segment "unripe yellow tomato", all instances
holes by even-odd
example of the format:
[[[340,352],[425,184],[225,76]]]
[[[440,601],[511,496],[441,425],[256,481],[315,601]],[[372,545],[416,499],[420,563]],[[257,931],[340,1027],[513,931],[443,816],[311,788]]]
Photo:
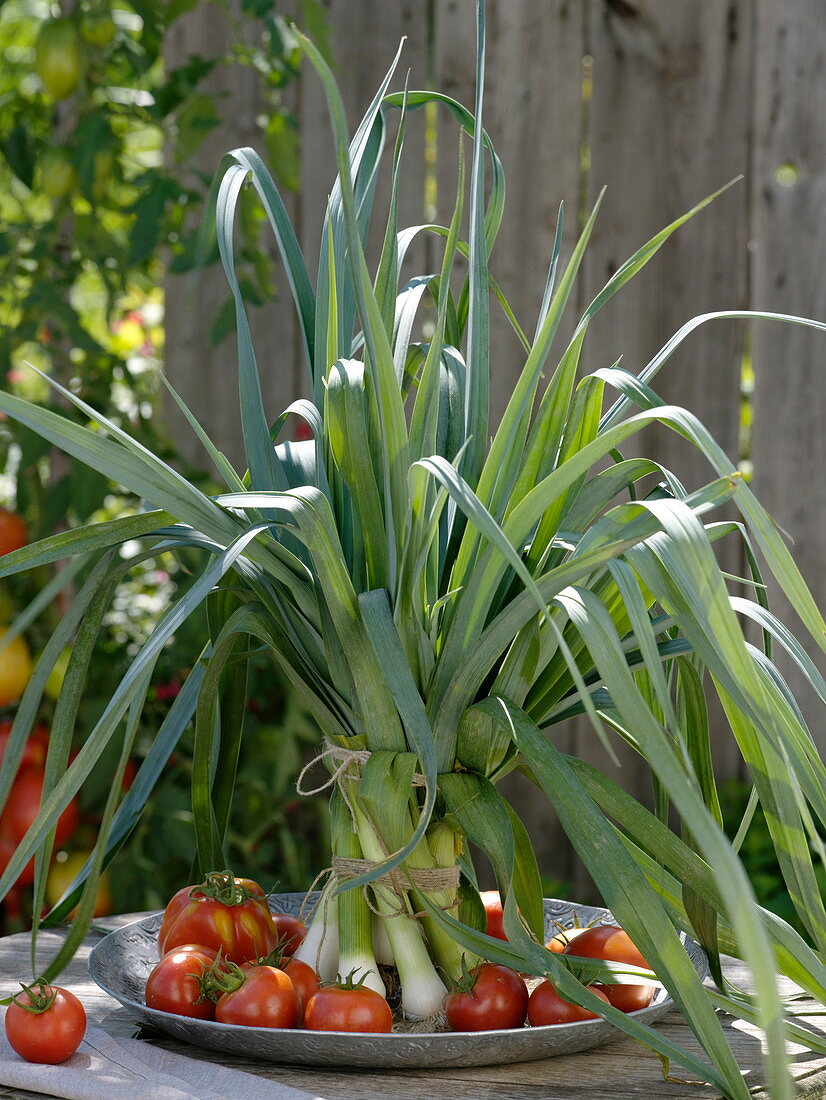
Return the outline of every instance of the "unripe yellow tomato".
[[[45,23],[38,36],[35,46],[35,70],[48,94],[56,100],[64,99],[77,88],[83,73],[83,58],[82,47],[75,23],[70,18],[59,18]]]
[[[89,852],[75,852],[67,854],[60,852],[51,867],[47,878],[46,897],[49,906],[55,906],[86,862]],[[93,916],[97,917],[106,916],[112,912],[114,903],[107,872],[103,871],[98,881],[98,886]],[[67,915],[68,921],[74,918],[76,908]]]
[[[12,639],[0,652],[0,708],[18,700],[27,686],[33,670],[33,664],[27,643],[21,635]],[[0,627],[0,642],[8,632],[8,628]]]
[[[85,42],[97,49],[104,49],[114,39],[116,32],[116,26],[111,16],[108,12],[102,10],[90,12],[82,17],[80,28],[80,33]]]
[[[41,186],[44,193],[50,198],[56,201],[64,199],[73,191],[76,180],[76,171],[69,154],[68,150],[62,147],[55,147],[47,150],[41,160]]]
[[[72,651],[70,647],[66,647],[59,655],[44,685],[44,693],[49,697],[56,700],[60,694]]]

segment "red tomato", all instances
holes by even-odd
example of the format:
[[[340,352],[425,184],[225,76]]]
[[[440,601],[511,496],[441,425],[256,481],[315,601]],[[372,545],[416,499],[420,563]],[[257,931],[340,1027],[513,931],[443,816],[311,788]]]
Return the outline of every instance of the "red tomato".
[[[386,1000],[377,992],[362,985],[355,985],[350,977],[340,983],[322,987],[310,998],[304,1012],[304,1025],[307,1030],[367,1033],[389,1033],[392,1028],[392,1013]]]
[[[567,946],[564,953],[577,956],[617,962],[650,969],[649,965],[625,931],[617,926],[601,925],[587,928]],[[632,1012],[647,1006],[653,998],[654,987],[650,985],[635,985],[600,983],[611,1004],[623,1012]]]
[[[176,948],[166,954],[154,968],[147,979],[145,990],[145,999],[147,1007],[174,1014],[205,1020],[214,1020],[215,1005],[203,994],[200,979],[215,963],[216,952],[207,946],[196,944],[187,944]]]
[[[229,871],[208,873],[204,883],[179,890],[167,905],[158,936],[159,956],[182,943],[200,943],[221,951],[228,961],[240,963],[268,955],[276,945],[278,937],[264,894],[260,886],[250,880],[234,878]]]
[[[5,1031],[10,1045],[21,1057],[30,1062],[54,1064],[64,1061],[72,1055],[81,1043],[86,1029],[86,1015],[82,1003],[69,990],[39,982],[17,995],[7,1009],[5,1017]]]
[[[27,544],[28,540],[26,525],[21,516],[4,508],[0,508],[0,556],[4,555],[21,548]]]
[[[17,843],[21,840],[37,816],[41,805],[43,786],[43,773],[39,769],[32,767],[23,769],[17,774],[5,806],[0,814],[0,834],[4,834]],[[80,817],[78,800],[73,798],[58,819],[55,841],[57,846],[64,844],[76,831]]]
[[[503,909],[500,894],[498,890],[481,891],[480,896],[485,909],[486,917],[486,934],[503,940],[507,940],[502,927],[503,915]]]
[[[298,959],[290,958],[283,967],[284,971],[290,978],[299,996],[300,1004],[299,1022],[303,1021],[304,1012],[310,999],[320,989],[320,979],[315,970],[308,964]]]
[[[282,956],[291,957],[303,941],[306,935],[306,926],[296,917],[281,913],[273,913],[273,920],[278,935]]]
[[[0,831],[0,874],[4,873],[17,848],[17,841]],[[21,872],[15,883],[15,887],[23,887],[31,885],[34,880],[34,856]]]
[[[563,1000],[557,993],[550,981],[545,980],[533,990],[529,998],[527,1012],[529,1021],[532,1026],[557,1025],[598,1018],[596,1014],[579,1006]],[[608,998],[603,990],[597,986],[587,986],[590,991],[608,1004]]]
[[[19,766],[19,770],[29,767],[42,768],[45,762],[48,745],[49,731],[45,725],[39,724],[30,734],[28,739],[25,743]],[[4,718],[0,723],[0,762],[3,759],[11,731],[12,721]]]
[[[300,1000],[299,995],[289,976],[283,970],[267,965],[248,965],[242,972],[242,980],[236,989],[224,993],[215,1006],[215,1022],[257,1027],[276,1028],[294,1028],[300,1019]]]
[[[521,1027],[525,1021],[528,1002],[528,992],[524,981],[514,970],[498,964],[482,963],[471,971],[469,977],[473,982],[468,989],[465,982],[461,983],[445,999],[445,1011],[448,1024],[456,1031],[486,1031]]]

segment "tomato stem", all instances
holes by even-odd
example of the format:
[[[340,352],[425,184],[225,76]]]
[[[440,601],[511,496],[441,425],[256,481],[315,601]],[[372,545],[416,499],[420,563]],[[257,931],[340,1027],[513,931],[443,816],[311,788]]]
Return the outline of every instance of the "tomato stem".
[[[241,905],[253,896],[249,889],[236,879],[231,869],[206,873],[203,883],[192,887],[188,894],[192,898],[199,896],[214,899],[228,906],[236,906]]]
[[[55,1003],[58,992],[41,978],[37,978],[30,987],[20,981],[22,992],[0,1000],[0,1004],[7,1006],[13,1004],[27,1012],[33,1015],[39,1015],[45,1012]],[[28,1001],[22,1000],[24,993]]]

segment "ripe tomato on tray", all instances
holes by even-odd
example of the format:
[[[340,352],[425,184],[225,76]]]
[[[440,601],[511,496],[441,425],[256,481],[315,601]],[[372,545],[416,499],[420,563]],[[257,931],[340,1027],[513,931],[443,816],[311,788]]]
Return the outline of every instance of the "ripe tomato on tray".
[[[146,982],[145,997],[147,1007],[174,1014],[204,1020],[213,1020],[215,1005],[205,994],[200,979],[215,965],[216,951],[201,944],[186,944],[173,949],[164,956],[151,972]]]
[[[358,983],[352,974],[337,983],[321,987],[310,999],[305,1009],[304,1026],[309,1031],[329,1031],[359,1033],[389,1033],[392,1028],[392,1012],[386,1000],[377,992],[363,985],[364,975]]]
[[[291,979],[283,970],[264,964],[247,964],[242,968],[232,965],[228,974],[218,975],[212,988],[217,993],[221,988],[225,990],[215,1005],[215,1022],[262,1028],[293,1028],[300,1022],[301,1004],[299,995]]]
[[[528,1003],[528,1020],[532,1026],[559,1025],[597,1018],[597,1014],[585,1008],[563,1000],[556,991],[550,981],[545,980],[531,992]],[[586,987],[607,1004],[609,1000],[603,989],[597,986]]]
[[[505,966],[491,963],[482,963],[465,975],[445,1000],[445,1013],[449,1026],[456,1031],[482,1031],[517,1028],[522,1026],[526,1017],[528,1002],[528,992],[524,981],[517,972]]]
[[[614,925],[595,925],[584,930],[566,945],[563,954],[623,963],[650,970],[649,964],[624,930]],[[651,1003],[655,986],[642,984],[599,983],[609,1002],[621,1011],[628,1013],[647,1007]]]
[[[207,873],[204,883],[180,889],[166,907],[158,936],[158,952],[160,957],[171,949],[184,943],[196,943],[222,950],[225,959],[238,964],[270,954],[277,943],[278,935],[263,890],[252,880],[235,878],[229,871]]]

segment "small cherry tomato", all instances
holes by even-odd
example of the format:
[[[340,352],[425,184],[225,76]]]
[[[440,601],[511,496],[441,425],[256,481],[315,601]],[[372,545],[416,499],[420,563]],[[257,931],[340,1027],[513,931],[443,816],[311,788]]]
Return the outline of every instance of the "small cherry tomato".
[[[306,937],[306,926],[297,918],[288,914],[273,913],[273,920],[278,936],[282,955],[291,957]]]
[[[201,980],[215,964],[216,952],[209,947],[198,944],[186,944],[173,949],[163,957],[150,973],[145,986],[145,999],[147,1007],[174,1014],[204,1020],[214,1020],[214,1003],[203,992]]]
[[[533,990],[529,998],[527,1011],[529,1023],[533,1026],[538,1026],[564,1024],[598,1018],[596,1014],[582,1007],[563,1000],[556,991],[550,981],[545,980]],[[588,989],[607,1004],[608,998],[599,986],[587,986]]]
[[[599,925],[587,928],[566,947],[564,953],[576,956],[611,961],[648,969],[649,965],[626,932],[617,926]],[[650,985],[632,985],[617,983],[599,983],[611,1004],[623,1012],[634,1012],[649,1005],[654,995],[654,987]]]
[[[64,1061],[72,1055],[81,1043],[86,1029],[86,1015],[83,1006],[76,996],[67,990],[38,981],[30,987],[24,986],[21,993],[12,998],[5,1016],[5,1032],[10,1045],[21,1057],[30,1062],[56,1064]]]
[[[499,890],[489,890],[480,893],[486,916],[486,934],[502,940],[507,940],[502,927],[503,917],[503,909]]]
[[[516,971],[498,964],[483,963],[467,973],[445,1000],[445,1011],[448,1024],[456,1031],[481,1031],[517,1028],[522,1026],[526,1017],[528,1001],[528,992],[524,981]]]
[[[200,943],[222,951],[225,959],[237,964],[268,955],[277,944],[278,936],[263,891],[259,885],[249,880],[235,878],[230,871],[208,873],[203,884],[180,889],[167,905],[158,935],[159,956],[182,943]]]
[[[231,965],[230,972],[221,982],[237,982],[236,986],[223,993],[215,1006],[215,1022],[267,1028],[294,1028],[300,1019],[300,1000],[299,995],[289,976],[283,970],[264,964],[248,964],[241,968]]]
[[[367,1033],[389,1033],[392,1028],[392,1012],[386,1000],[377,992],[363,985],[365,974],[358,983],[353,980],[355,976],[351,975],[335,984],[321,987],[309,1000],[304,1012],[304,1026],[306,1030]]]

